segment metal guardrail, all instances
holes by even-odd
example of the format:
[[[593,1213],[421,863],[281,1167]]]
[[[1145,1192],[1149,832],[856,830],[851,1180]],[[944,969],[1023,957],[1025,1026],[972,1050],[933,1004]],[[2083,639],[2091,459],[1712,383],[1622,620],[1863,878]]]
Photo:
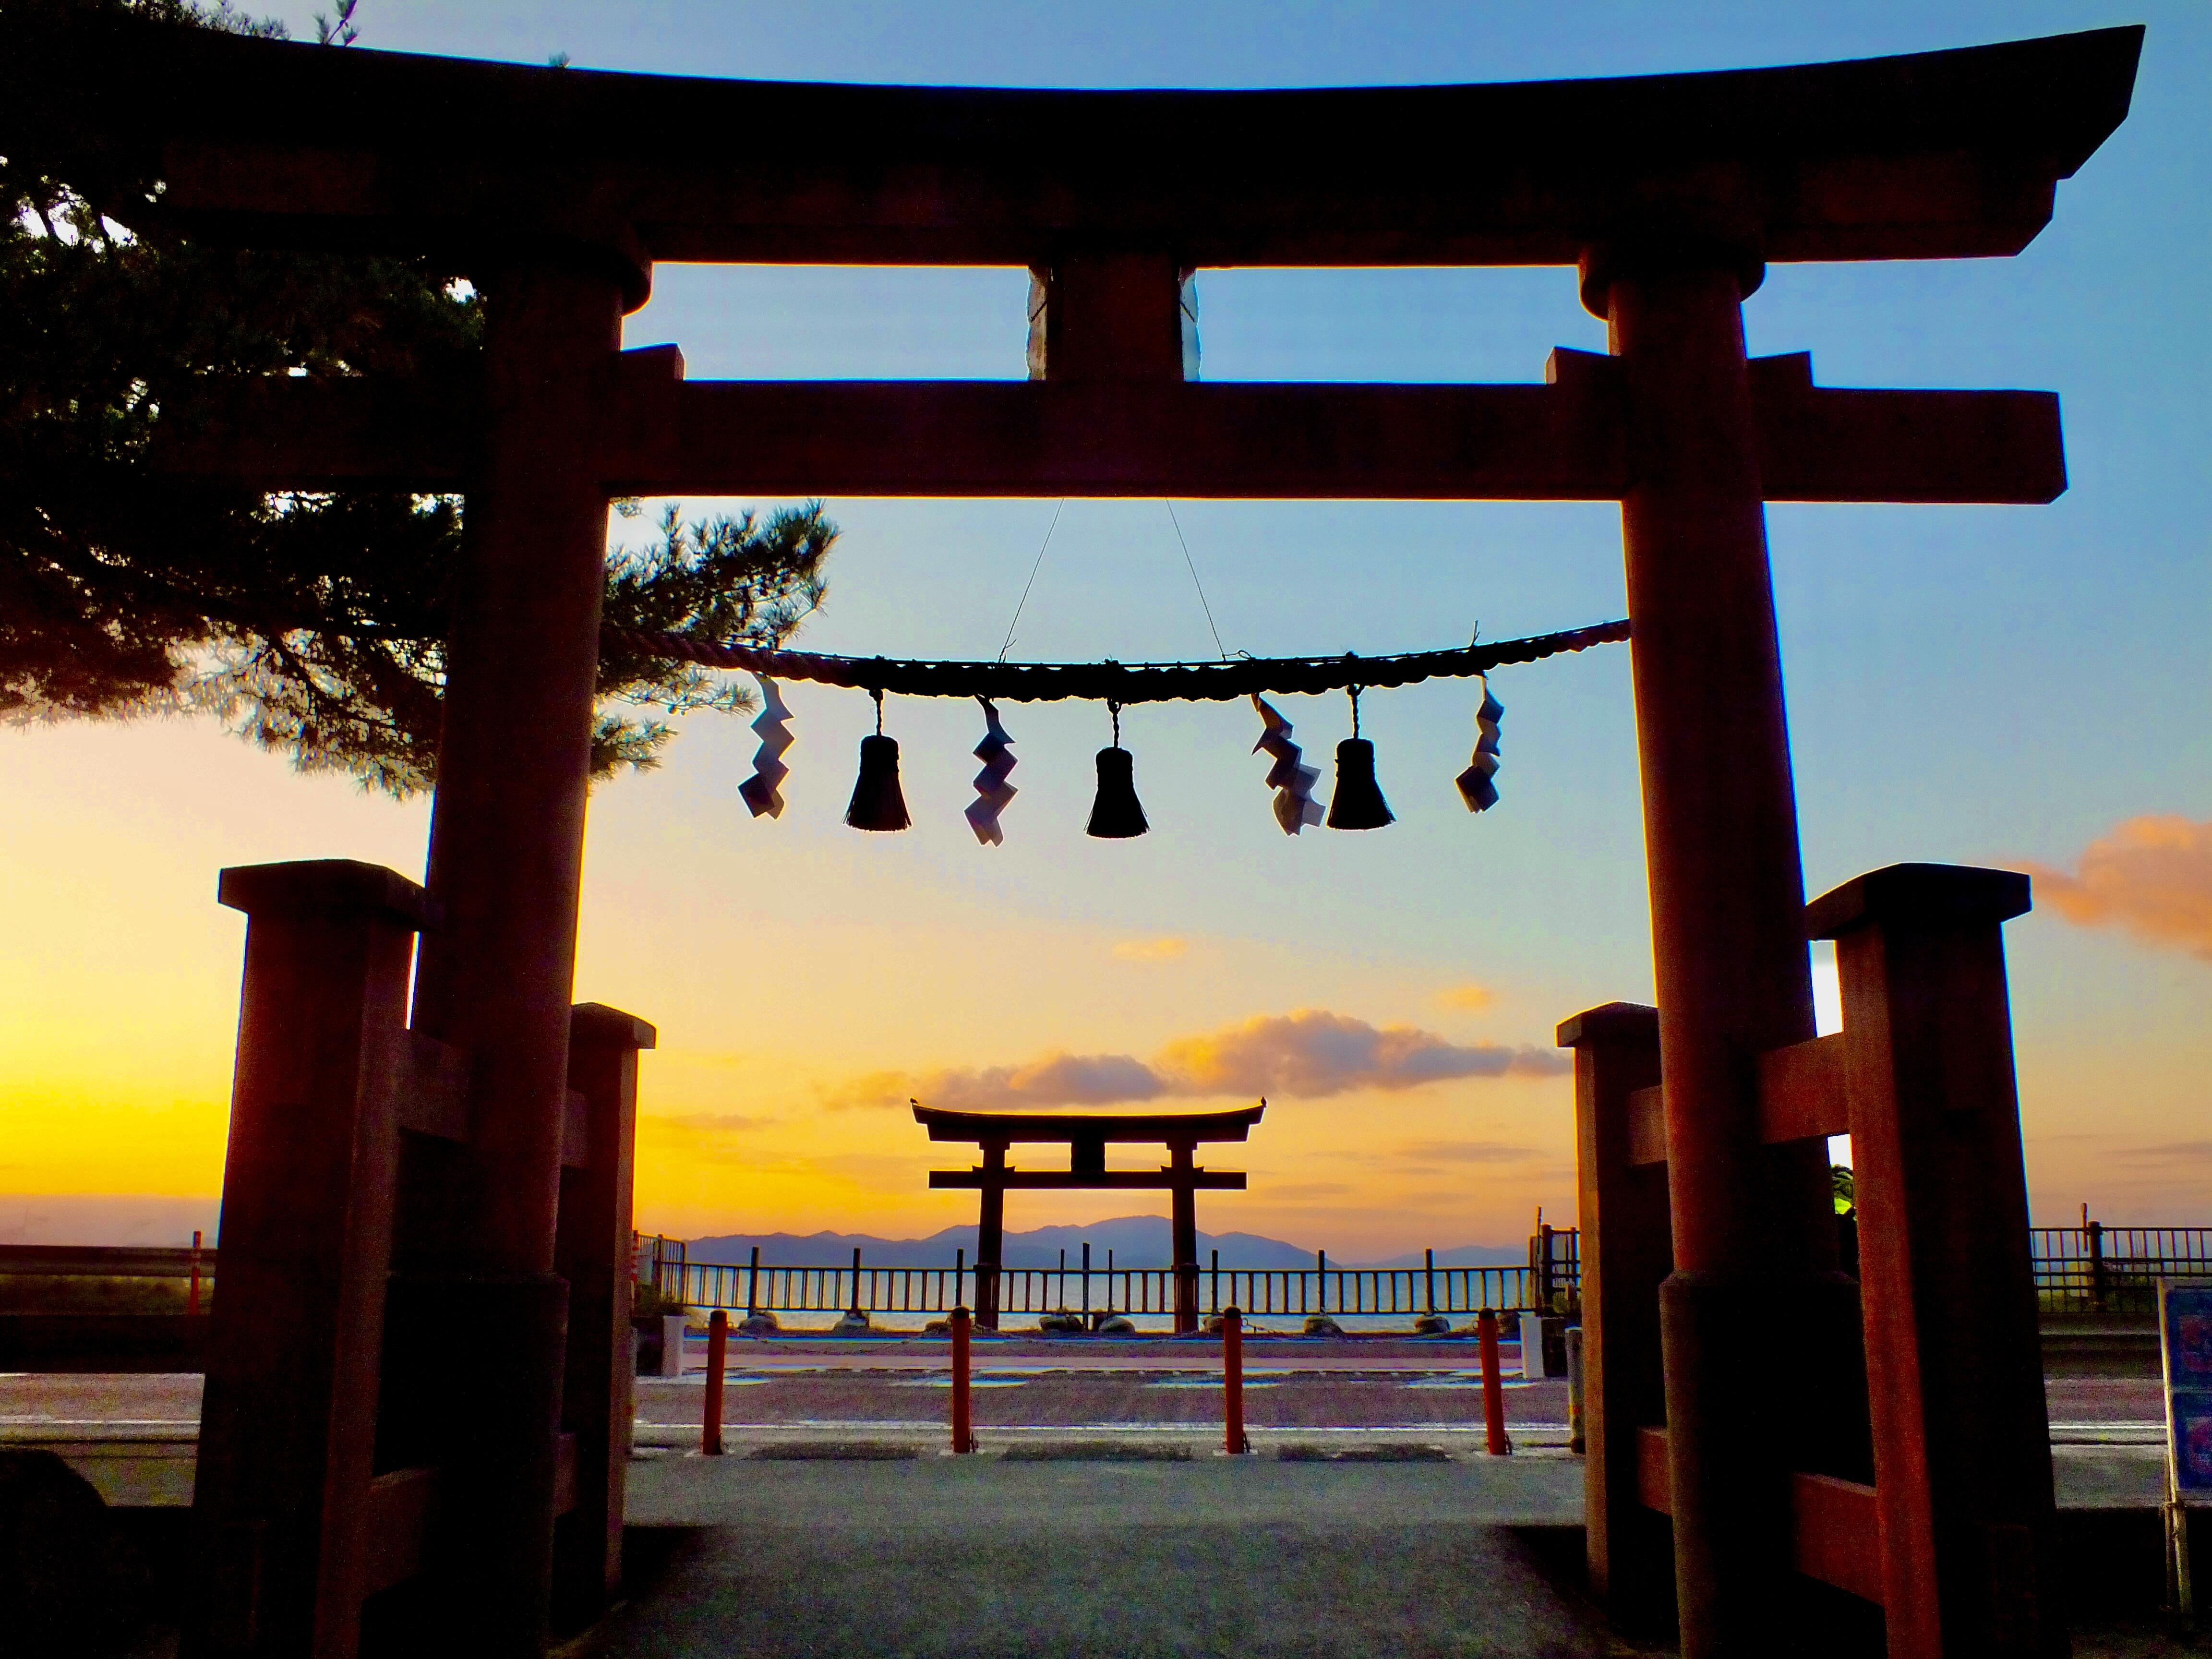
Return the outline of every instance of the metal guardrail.
[[[2078,1228],[2031,1228],[2031,1250],[2040,1308],[2045,1313],[2150,1316],[2155,1312],[2155,1285],[2160,1278],[2212,1278],[2212,1227],[2118,1227],[2091,1221]]]
[[[1232,1305],[1254,1316],[1449,1315],[1530,1309],[1543,1275],[1531,1267],[1377,1268],[1231,1269],[1208,1264],[1199,1268],[1200,1290],[1207,1314]],[[851,1267],[691,1262],[665,1252],[641,1262],[641,1274],[661,1291],[689,1306],[786,1313],[945,1314],[974,1297],[975,1272],[961,1255],[953,1267],[868,1267],[856,1258]],[[1176,1303],[1173,1268],[1078,1266],[1044,1268],[1013,1267],[999,1269],[1000,1315],[1172,1315]],[[1555,1287],[1565,1273],[1555,1261],[1552,1276]]]
[[[0,1274],[17,1276],[136,1278],[185,1279],[191,1277],[195,1255],[201,1275],[212,1278],[218,1253],[212,1248],[134,1246],[118,1247],[75,1247],[33,1245],[0,1245]]]
[[[1231,1304],[1259,1315],[1462,1313],[1572,1306],[1580,1289],[1579,1237],[1576,1230],[1539,1227],[1526,1267],[1345,1268],[1254,1269],[1200,1268],[1208,1312]],[[638,1275],[693,1306],[799,1312],[941,1313],[973,1297],[975,1269],[962,1258],[954,1267],[765,1266],[689,1262],[681,1240],[641,1238]],[[2158,1278],[2212,1278],[2212,1226],[2121,1227],[2090,1221],[2086,1226],[2029,1230],[2039,1306],[2047,1314],[2149,1316]],[[1171,1268],[1096,1267],[1066,1267],[1000,1269],[1000,1307],[1009,1313],[1079,1312],[1172,1313]],[[214,1247],[0,1245],[0,1276],[190,1279],[195,1270],[211,1285],[220,1258]]]

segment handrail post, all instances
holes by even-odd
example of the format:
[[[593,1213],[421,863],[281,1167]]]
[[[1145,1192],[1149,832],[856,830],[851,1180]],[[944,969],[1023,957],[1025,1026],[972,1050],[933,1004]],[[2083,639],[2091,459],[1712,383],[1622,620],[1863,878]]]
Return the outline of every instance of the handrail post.
[[[203,1240],[203,1230],[194,1230],[191,1251],[187,1315],[195,1317],[200,1313],[201,1291],[200,1254]]]
[[[1492,1455],[1508,1455],[1512,1449],[1504,1426],[1498,1346],[1498,1322],[1495,1310],[1485,1308],[1478,1318],[1487,1453]]]
[[[1425,1311],[1432,1316],[1436,1312],[1435,1297],[1435,1271],[1434,1251],[1431,1248],[1425,1249]]]
[[[749,1319],[757,1312],[757,1286],[760,1261],[760,1248],[757,1244],[750,1247],[750,1253],[746,1309]]]
[[[726,1311],[717,1306],[709,1316],[708,1369],[703,1408],[701,1450],[703,1455],[723,1455],[722,1432],[723,1394],[728,1326]]]
[[[2092,1311],[2102,1316],[2108,1311],[2108,1280],[2103,1246],[2104,1225],[2097,1220],[2087,1220],[2084,1227],[2090,1267]]]
[[[976,1453],[979,1444],[973,1432],[970,1368],[970,1315],[965,1306],[957,1306],[951,1314],[951,1415],[952,1450],[957,1455]]]
[[[1233,1304],[1222,1312],[1224,1421],[1224,1451],[1230,1455],[1249,1455],[1252,1449],[1244,1428],[1242,1331],[1240,1310]]]

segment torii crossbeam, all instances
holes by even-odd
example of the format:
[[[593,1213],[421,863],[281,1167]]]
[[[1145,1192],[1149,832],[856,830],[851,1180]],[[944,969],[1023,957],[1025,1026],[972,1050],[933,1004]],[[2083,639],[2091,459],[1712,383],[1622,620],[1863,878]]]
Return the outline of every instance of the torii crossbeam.
[[[1814,1035],[1802,873],[1764,515],[1767,500],[2044,502],[2065,487],[2056,398],[2044,392],[1826,390],[1802,356],[1746,361],[1741,307],[1771,262],[2011,256],[2050,221],[2057,191],[2127,114],[2142,32],[2134,27],[1858,63],[1590,82],[1275,92],[1077,92],[793,86],[539,69],[257,40],[58,5],[0,11],[0,153],[35,158],[126,226],[243,246],[436,255],[487,296],[483,370],[463,379],[214,380],[163,414],[165,465],[278,489],[360,484],[466,492],[468,563],[455,599],[428,883],[440,923],[421,942],[412,1030],[452,1051],[466,1148],[398,1209],[485,1272],[470,1305],[548,1335],[514,1364],[560,1398],[556,1246],[573,972],[609,497],[634,493],[1617,500],[1621,504],[1658,1001],[1674,1274],[1664,1286],[1672,1548],[1685,1659],[1766,1654],[1788,1622],[1789,1436],[1744,1432],[1742,1377],[1764,1405],[1804,1397],[1838,1334],[1769,1334],[1737,1309],[1817,1304],[1834,1266],[1823,1147],[1762,1142],[1755,1057]],[[1195,385],[1191,272],[1224,265],[1455,266],[1575,264],[1583,306],[1608,323],[1607,354],[1554,353],[1547,384],[1462,386]],[[1030,383],[684,383],[674,348],[619,349],[658,260],[1028,266]],[[264,1425],[222,1376],[220,1323],[211,1345],[197,1521],[206,1539],[266,1538],[268,1558],[212,1577],[215,1627],[282,1629],[267,1651],[346,1653],[367,1583],[319,1532],[328,1481],[243,1464],[232,1486],[210,1480],[210,1444],[252,1442]],[[473,1518],[463,1609],[482,1651],[531,1654],[544,1646],[562,1443],[557,1413],[519,1415],[498,1463],[453,1462],[447,1496]],[[370,1249],[346,1350],[373,1371],[381,1327]],[[333,1413],[300,1382],[295,1462],[324,1455]],[[611,1525],[589,1541],[610,1584],[619,1564],[619,1480]],[[241,1025],[240,1085],[268,1071],[252,1024]],[[246,1200],[226,1191],[224,1263],[234,1267]],[[282,1218],[345,1212],[324,1194],[295,1194]]]
[[[1243,1142],[1265,1113],[1264,1099],[1254,1107],[1216,1113],[1082,1115],[963,1112],[913,1105],[914,1115],[933,1140],[977,1144],[984,1160],[980,1168],[930,1172],[931,1189],[980,1188],[975,1320],[983,1328],[997,1328],[1006,1191],[1085,1189],[1167,1190],[1171,1194],[1171,1253],[1175,1279],[1174,1329],[1180,1334],[1197,1329],[1198,1283],[1194,1195],[1197,1189],[1245,1190],[1245,1173],[1206,1170],[1194,1165],[1195,1146],[1203,1142]],[[1156,1171],[1105,1170],[1106,1146],[1130,1142],[1165,1143],[1171,1163]],[[1006,1161],[1009,1147],[1017,1142],[1066,1145],[1071,1149],[1068,1170],[1017,1170]]]

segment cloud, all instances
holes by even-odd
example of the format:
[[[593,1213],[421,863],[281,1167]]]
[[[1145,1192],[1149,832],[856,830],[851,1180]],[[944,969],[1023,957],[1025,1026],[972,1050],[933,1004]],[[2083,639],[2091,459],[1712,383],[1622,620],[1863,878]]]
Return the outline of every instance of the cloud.
[[[736,1114],[649,1114],[646,1121],[674,1126],[704,1133],[743,1132],[766,1127],[779,1121],[771,1117]]]
[[[945,1071],[926,1079],[918,1097],[930,1103],[956,1109],[1003,1109],[1024,1106],[1098,1105],[1150,1100],[1168,1091],[1161,1078],[1143,1062],[1127,1055],[1073,1055],[1062,1053],[1018,1067],[994,1067],[979,1071]]]
[[[1487,1043],[1463,1047],[1410,1025],[1376,1027],[1364,1021],[1321,1010],[1301,1010],[1286,1016],[1261,1017],[1230,1030],[1170,1043],[1156,1063],[1174,1082],[1173,1093],[1189,1096],[1255,1095],[1295,1098],[1323,1098],[1362,1088],[1399,1091],[1437,1082],[1473,1077],[1559,1074],[1571,1067],[1555,1051]]]
[[[1396,1092],[1460,1079],[1559,1075],[1571,1069],[1571,1061],[1553,1049],[1486,1043],[1462,1046],[1407,1024],[1382,1027],[1325,1010],[1301,1010],[1172,1042],[1149,1062],[1125,1054],[1051,1054],[1022,1066],[867,1074],[823,1096],[830,1109],[902,1106],[909,1097],[949,1109],[996,1110],[1139,1103],[1161,1099],[1231,1097],[1315,1099],[1367,1089]]]
[[[1431,1000],[1439,1006],[1460,1012],[1483,1012],[1495,1006],[1498,997],[1492,989],[1479,983],[1468,982],[1443,988],[1437,993]]]
[[[1397,1156],[1402,1162],[1416,1164],[1450,1163],[1518,1164],[1556,1158],[1556,1152],[1496,1142],[1462,1140],[1431,1140],[1409,1144],[1400,1148]]]
[[[737,1114],[717,1114],[641,1112],[636,1128],[641,1143],[691,1165],[756,1165],[760,1156],[748,1133],[777,1124],[777,1118]]]
[[[1150,939],[1125,940],[1115,943],[1111,953],[1119,959],[1141,963],[1157,963],[1179,959],[1188,953],[1189,940],[1179,936],[1161,936]]]
[[[2130,1163],[2150,1163],[2162,1165],[2175,1163],[2212,1162],[2212,1140],[2197,1140],[2149,1146],[2124,1151],[2117,1155],[2121,1161]]]
[[[1154,1099],[1167,1091],[1167,1084],[1146,1064],[1129,1055],[1075,1055],[1059,1053],[1021,1066],[941,1070],[928,1073],[877,1073],[864,1076],[825,1096],[823,1103],[833,1109],[904,1105],[910,1097],[936,1107],[960,1110],[1004,1110],[1073,1105],[1098,1106]]]
[[[827,1155],[806,1160],[809,1167],[848,1181],[866,1191],[905,1194],[911,1192],[927,1163],[924,1156],[854,1152]]]
[[[2024,866],[2036,878],[2038,896],[2055,905],[2066,918],[2083,927],[2118,927],[2148,944],[2185,951],[2198,958],[2212,962],[2212,821],[2198,823],[2174,815],[2151,815],[2128,819],[2088,846],[2080,857],[2078,875],[2031,863]]]

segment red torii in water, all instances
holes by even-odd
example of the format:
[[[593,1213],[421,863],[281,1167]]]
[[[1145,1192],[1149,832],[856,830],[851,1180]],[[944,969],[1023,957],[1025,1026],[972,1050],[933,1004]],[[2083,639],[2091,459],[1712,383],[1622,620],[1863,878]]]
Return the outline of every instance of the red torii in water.
[[[1198,1287],[1194,1197],[1197,1189],[1245,1190],[1245,1173],[1204,1170],[1194,1164],[1195,1147],[1201,1142],[1243,1142],[1267,1108],[1264,1099],[1251,1108],[1212,1113],[1085,1115],[963,1112],[912,1104],[916,1121],[927,1128],[931,1140],[974,1143],[981,1148],[984,1164],[970,1170],[931,1171],[931,1189],[980,1188],[975,1321],[984,1328],[997,1328],[1006,1191],[1085,1189],[1169,1190],[1171,1195],[1171,1253],[1175,1279],[1174,1329],[1180,1334],[1198,1328]],[[1165,1143],[1171,1162],[1157,1171],[1105,1170],[1108,1143]],[[1006,1161],[1009,1147],[1016,1142],[1065,1145],[1070,1149],[1066,1171],[1016,1170]]]

